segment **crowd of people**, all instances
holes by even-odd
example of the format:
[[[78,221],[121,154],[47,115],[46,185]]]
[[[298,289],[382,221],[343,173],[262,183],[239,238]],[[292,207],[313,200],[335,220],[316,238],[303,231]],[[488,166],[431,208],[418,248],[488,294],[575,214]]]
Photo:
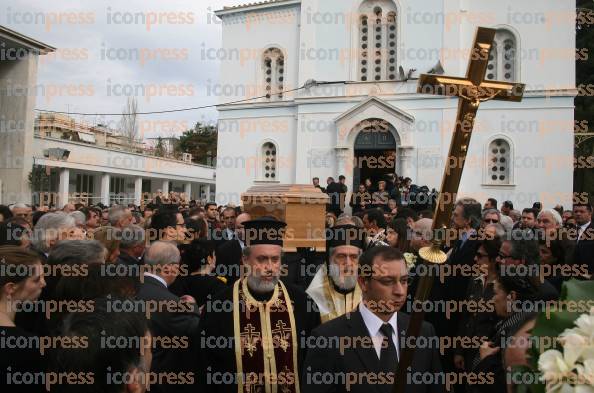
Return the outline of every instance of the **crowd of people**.
[[[292,258],[282,248],[286,224],[272,217],[254,217],[237,206],[219,206],[213,202],[188,201],[183,196],[158,194],[142,206],[65,204],[61,209],[33,207],[22,203],[0,207],[0,352],[0,390],[14,392],[48,391],[57,392],[191,392],[363,392],[376,383],[382,391],[392,391],[410,314],[424,306],[414,303],[415,290],[428,268],[418,251],[434,244],[433,216],[436,193],[392,174],[374,184],[368,178],[351,197],[347,213],[345,177],[329,178],[325,190],[314,177],[313,184],[330,196],[326,217],[326,250],[314,270],[287,269],[286,263],[308,263],[307,258]],[[481,384],[458,379],[453,388],[459,392],[507,392],[506,370],[527,363],[526,347],[502,345],[507,339],[529,334],[540,309],[525,306],[558,299],[563,283],[569,279],[591,280],[594,269],[594,228],[591,203],[575,203],[570,210],[559,206],[547,209],[538,203],[519,211],[510,200],[500,203],[492,197],[483,203],[468,198],[457,201],[442,247],[449,257],[440,272],[448,277],[432,286],[420,337],[469,337],[473,344],[463,347],[418,347],[413,360],[406,392],[444,392],[446,383],[437,376],[446,374],[486,376]],[[493,306],[443,310],[438,305],[467,301]],[[368,337],[371,344],[364,348],[344,344],[344,337]],[[340,348],[329,345],[334,337],[343,344]]]

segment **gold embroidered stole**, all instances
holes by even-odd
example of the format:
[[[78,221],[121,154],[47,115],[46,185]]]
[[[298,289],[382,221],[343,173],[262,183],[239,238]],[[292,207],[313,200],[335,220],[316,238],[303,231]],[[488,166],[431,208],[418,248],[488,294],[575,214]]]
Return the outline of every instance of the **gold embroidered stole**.
[[[357,282],[354,290],[346,294],[343,294],[335,290],[334,286],[329,282],[331,281],[327,273],[324,278],[324,293],[327,305],[331,310],[329,313],[321,315],[321,322],[324,323],[354,310],[361,301],[361,291]]]
[[[247,284],[247,278],[235,282],[233,289],[233,313],[235,352],[237,372],[238,393],[299,393],[299,379],[297,369],[297,359],[298,347],[295,321],[292,303],[284,284],[279,281],[270,300],[266,302],[259,302],[250,294]]]

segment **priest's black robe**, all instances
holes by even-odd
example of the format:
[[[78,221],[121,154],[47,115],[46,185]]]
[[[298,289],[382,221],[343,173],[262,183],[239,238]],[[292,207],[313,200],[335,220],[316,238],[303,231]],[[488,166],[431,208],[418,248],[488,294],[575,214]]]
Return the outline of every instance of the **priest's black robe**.
[[[233,300],[233,287],[221,292],[210,301],[205,304],[199,328],[200,349],[199,354],[199,373],[198,377],[200,384],[200,392],[219,393],[237,393],[237,384],[235,383],[236,361],[234,339]],[[285,284],[286,289],[293,304],[298,346],[298,371],[300,377],[306,352],[306,346],[312,330],[320,324],[320,317],[314,302],[305,292],[298,287],[290,284]]]

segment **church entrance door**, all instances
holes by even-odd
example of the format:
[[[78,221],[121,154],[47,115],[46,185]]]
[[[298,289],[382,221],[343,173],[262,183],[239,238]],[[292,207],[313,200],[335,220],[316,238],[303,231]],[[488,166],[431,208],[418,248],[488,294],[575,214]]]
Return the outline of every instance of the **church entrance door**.
[[[360,183],[364,182],[368,177],[375,184],[380,180],[384,179],[386,174],[395,173],[397,159],[396,155],[397,143],[390,129],[390,125],[383,120],[369,120],[369,125],[361,130],[356,138],[354,148],[354,157],[353,190],[357,190]]]

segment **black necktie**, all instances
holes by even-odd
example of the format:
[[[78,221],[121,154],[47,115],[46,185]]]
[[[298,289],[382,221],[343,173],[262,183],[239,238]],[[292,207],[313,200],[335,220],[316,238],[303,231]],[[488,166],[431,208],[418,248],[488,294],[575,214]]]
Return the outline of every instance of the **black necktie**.
[[[395,373],[397,366],[398,362],[397,351],[392,338],[394,331],[392,325],[385,323],[380,327],[380,331],[384,336],[380,353],[380,371]]]

